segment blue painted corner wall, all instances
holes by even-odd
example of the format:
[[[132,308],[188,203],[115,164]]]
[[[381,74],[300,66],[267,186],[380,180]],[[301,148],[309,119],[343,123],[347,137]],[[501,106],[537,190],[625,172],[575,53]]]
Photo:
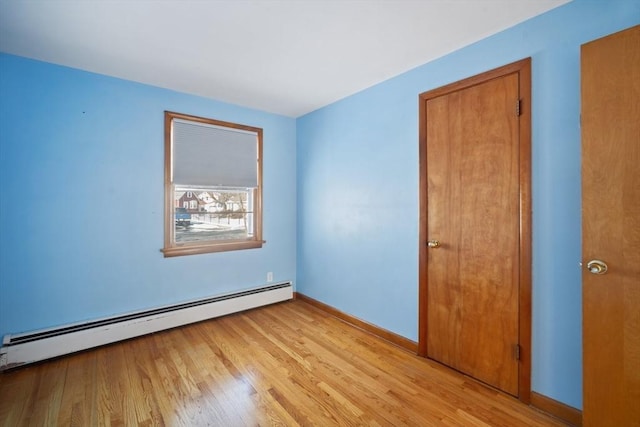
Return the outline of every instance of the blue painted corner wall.
[[[532,98],[533,298],[532,387],[534,391],[576,408],[582,407],[581,320],[581,272],[578,265],[581,255],[580,140],[580,73],[579,66],[580,44],[640,23],[640,2],[633,0],[577,0],[335,103],[299,118],[297,128],[297,197],[298,203],[297,290],[345,312],[417,341],[419,180],[418,147],[418,95],[423,92],[528,57],[532,58]]]
[[[296,271],[296,124],[295,119],[248,109],[194,96],[0,53],[0,304],[0,336],[181,302],[267,284],[267,272],[273,272],[274,281],[295,281]],[[260,249],[170,258],[164,258],[160,251],[164,242],[164,110],[180,112],[263,128],[264,221],[262,234],[267,243]]]

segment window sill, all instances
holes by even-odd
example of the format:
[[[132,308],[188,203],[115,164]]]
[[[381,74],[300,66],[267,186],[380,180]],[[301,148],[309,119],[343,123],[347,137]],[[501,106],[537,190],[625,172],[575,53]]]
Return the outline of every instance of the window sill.
[[[261,248],[265,241],[259,240],[253,240],[249,241],[237,241],[204,245],[188,245],[172,247],[161,249],[165,257],[171,257],[200,254],[232,251],[237,250]]]

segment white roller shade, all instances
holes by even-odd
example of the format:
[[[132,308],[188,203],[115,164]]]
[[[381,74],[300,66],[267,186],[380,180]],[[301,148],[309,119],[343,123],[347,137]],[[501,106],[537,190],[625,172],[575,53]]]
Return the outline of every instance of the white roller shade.
[[[216,186],[254,188],[258,186],[258,164],[257,160],[258,135],[254,132],[187,121],[174,118],[173,123],[172,145],[173,153],[173,181],[175,185],[196,186]]]

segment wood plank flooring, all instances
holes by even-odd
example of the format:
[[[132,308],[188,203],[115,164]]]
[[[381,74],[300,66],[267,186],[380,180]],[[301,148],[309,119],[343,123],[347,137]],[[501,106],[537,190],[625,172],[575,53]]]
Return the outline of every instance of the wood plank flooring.
[[[143,337],[0,374],[0,426],[7,426],[399,426],[563,426],[561,422],[526,406],[518,401],[440,365],[419,357],[363,331],[350,326],[302,301],[290,301]]]

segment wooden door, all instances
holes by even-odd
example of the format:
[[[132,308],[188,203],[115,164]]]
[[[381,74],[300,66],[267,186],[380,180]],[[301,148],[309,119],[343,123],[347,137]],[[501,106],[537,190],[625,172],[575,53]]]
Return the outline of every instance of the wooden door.
[[[528,298],[528,289],[521,292],[522,274],[528,275],[528,268],[522,266],[522,256],[528,257],[528,236],[522,239],[521,230],[528,230],[529,147],[528,138],[521,142],[521,132],[528,129],[528,122],[521,127],[526,101],[521,93],[529,74],[527,60],[422,95],[423,147],[423,212],[421,228],[421,302],[421,353],[431,358],[513,395],[520,396],[520,360],[522,353],[520,329],[521,311],[521,297]],[[523,315],[529,315],[529,309],[525,306]]]
[[[582,138],[582,217],[583,263],[585,267],[583,275],[583,378],[584,387],[583,426],[640,426],[640,25],[584,45],[581,50]],[[605,274],[594,274],[598,266],[592,266],[593,274],[586,267],[589,260],[602,260],[609,266]]]

